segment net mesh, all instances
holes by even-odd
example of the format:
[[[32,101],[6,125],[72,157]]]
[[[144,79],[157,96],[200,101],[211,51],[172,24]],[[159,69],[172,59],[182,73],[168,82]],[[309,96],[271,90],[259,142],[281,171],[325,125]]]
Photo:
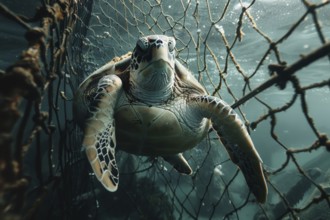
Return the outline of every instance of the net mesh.
[[[329,158],[330,143],[329,98],[330,25],[329,21],[330,4],[329,0],[317,1],[298,0],[292,1],[249,1],[229,0],[225,1],[115,0],[61,0],[25,1],[19,4],[11,1],[1,0],[0,11],[3,32],[1,36],[0,115],[0,196],[1,219],[77,219],[280,219],[285,218],[330,219]],[[193,72],[209,93],[230,103],[244,119],[263,161],[269,188],[267,204],[259,205],[251,194],[240,171],[234,166],[214,132],[193,149],[184,153],[194,172],[192,176],[182,176],[160,158],[139,157],[119,151],[116,156],[121,174],[120,187],[116,193],[105,192],[92,173],[85,157],[81,152],[82,133],[72,121],[72,99],[79,83],[89,74],[115,57],[125,54],[133,49],[139,36],[151,34],[162,34],[174,36],[177,42],[176,50],[178,59]]]

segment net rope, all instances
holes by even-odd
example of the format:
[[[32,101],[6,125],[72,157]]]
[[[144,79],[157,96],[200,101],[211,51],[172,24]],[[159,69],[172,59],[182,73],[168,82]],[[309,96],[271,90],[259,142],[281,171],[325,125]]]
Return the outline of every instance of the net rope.
[[[330,62],[330,1],[297,0],[293,1],[252,1],[230,0],[225,1],[115,0],[55,0],[29,1],[34,10],[26,12],[10,1],[1,0],[0,5],[1,22],[14,26],[16,38],[28,43],[18,48],[22,51],[19,58],[8,56],[1,50],[0,101],[0,219],[11,219],[205,219],[326,219],[330,219],[330,179],[329,160],[330,142],[329,138],[330,82],[329,72]],[[181,175],[160,158],[139,157],[118,151],[116,155],[121,176],[119,190],[113,194],[105,191],[94,176],[81,149],[82,132],[73,121],[72,108],[72,99],[80,82],[91,73],[114,58],[125,54],[134,48],[138,37],[152,34],[163,34],[175,37],[177,58],[193,73],[211,95],[218,96],[230,104],[244,119],[263,161],[269,189],[267,204],[258,204],[250,192],[240,171],[229,159],[215,132],[211,132],[197,147],[184,153],[194,172],[192,176]],[[17,46],[8,40],[11,36],[9,30],[0,37],[9,50]]]

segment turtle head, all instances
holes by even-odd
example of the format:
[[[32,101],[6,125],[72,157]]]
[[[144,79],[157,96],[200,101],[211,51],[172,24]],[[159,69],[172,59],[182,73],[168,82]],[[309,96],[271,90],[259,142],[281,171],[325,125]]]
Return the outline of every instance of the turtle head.
[[[163,97],[166,93],[170,92],[173,86],[175,77],[175,38],[162,35],[150,35],[138,39],[136,46],[132,54],[131,61],[130,80],[134,88],[139,88],[137,89],[144,93],[151,92],[160,92]]]

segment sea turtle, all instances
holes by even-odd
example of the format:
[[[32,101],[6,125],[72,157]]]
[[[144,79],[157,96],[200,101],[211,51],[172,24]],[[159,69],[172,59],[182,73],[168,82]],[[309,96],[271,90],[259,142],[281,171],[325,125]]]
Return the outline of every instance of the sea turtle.
[[[175,57],[175,38],[162,35],[151,35],[139,38],[135,47],[130,56],[114,60],[97,70],[85,79],[79,87],[75,96],[74,113],[76,120],[84,130],[83,145],[90,163],[96,176],[106,189],[110,191],[116,191],[119,183],[119,173],[115,157],[115,151],[117,144],[119,149],[135,155],[161,156],[179,172],[185,174],[191,174],[192,170],[182,153],[198,144],[207,134],[212,126],[216,130],[231,159],[241,170],[251,191],[259,202],[265,202],[267,194],[267,187],[260,158],[247,131],[245,126],[239,117],[230,106],[218,97],[210,96],[202,86],[194,77]]]

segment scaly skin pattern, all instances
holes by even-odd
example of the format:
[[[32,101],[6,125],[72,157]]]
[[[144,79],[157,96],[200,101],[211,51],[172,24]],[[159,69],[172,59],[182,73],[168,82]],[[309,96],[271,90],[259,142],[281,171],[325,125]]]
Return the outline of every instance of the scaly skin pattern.
[[[189,101],[189,107],[196,109],[197,113],[203,117],[209,118],[212,122],[213,127],[216,131],[221,141],[225,147],[231,159],[241,170],[251,191],[255,195],[259,202],[265,202],[267,195],[267,186],[264,175],[260,157],[256,150],[244,124],[236,112],[226,103],[222,100],[216,97],[206,95],[200,96],[191,97]]]
[[[102,78],[98,81],[97,89],[92,98],[93,102],[88,106],[89,116],[85,123],[86,124],[84,132],[83,147],[90,163],[96,176],[103,186],[110,191],[116,191],[118,186],[119,178],[119,174],[115,158],[115,149],[116,145],[115,130],[115,122],[113,117],[112,117],[114,110],[113,106],[117,99],[118,93],[122,86],[120,79],[114,75],[109,75]]]
[[[138,155],[161,156],[178,171],[184,174],[191,174],[192,170],[182,154],[186,150],[193,148],[206,136],[211,126],[216,130],[231,159],[241,170],[250,189],[259,202],[265,202],[267,195],[267,185],[264,177],[261,160],[242,121],[229,105],[217,97],[209,96],[203,88],[186,68],[175,59],[175,42],[174,38],[161,35],[151,35],[139,39],[130,59],[126,59],[120,62],[105,65],[95,72],[82,83],[76,95],[74,108],[76,113],[77,120],[84,130],[83,146],[96,176],[107,190],[114,191],[118,188],[119,180],[119,173],[115,158],[116,147],[129,153]]]

